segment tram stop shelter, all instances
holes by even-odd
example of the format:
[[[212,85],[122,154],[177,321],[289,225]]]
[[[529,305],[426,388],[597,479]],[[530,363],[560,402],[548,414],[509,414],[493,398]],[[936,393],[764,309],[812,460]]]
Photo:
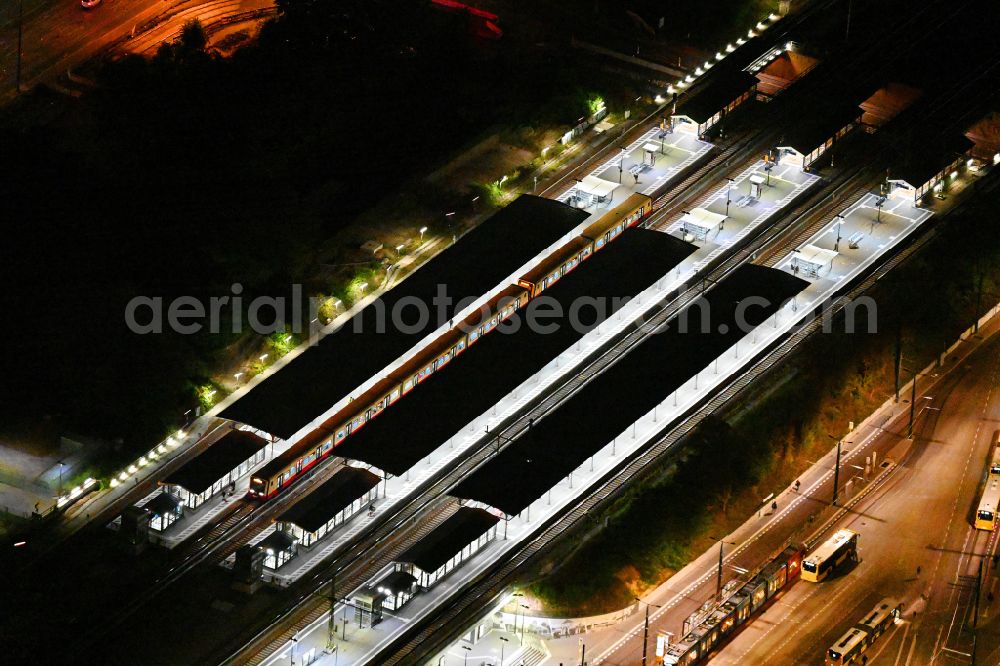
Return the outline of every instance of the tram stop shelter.
[[[886,124],[910,106],[921,97],[923,93],[920,89],[905,84],[893,82],[881,87],[860,105],[862,110],[861,123],[868,131],[874,131]]]
[[[455,568],[471,557],[496,536],[496,526],[501,518],[481,508],[462,507],[395,560],[395,570],[411,574],[421,589],[428,589]]]
[[[577,207],[588,207],[592,205],[605,205],[611,203],[615,191],[621,184],[592,175],[588,175],[579,180],[570,195],[571,199],[575,199]]]
[[[183,504],[179,498],[167,491],[163,491],[155,496],[141,507],[150,515],[149,527],[153,530],[161,533],[183,516]]]
[[[265,460],[269,443],[261,437],[249,431],[233,429],[213,444],[204,453],[188,462],[178,470],[159,482],[164,487],[179,498],[185,506],[193,510],[227,487],[235,487],[235,482]]]
[[[906,157],[890,170],[890,176],[887,180],[889,187],[889,196],[893,198],[909,198],[916,207],[931,191],[941,191],[947,179],[957,176],[957,171],[967,159],[967,155],[973,147],[973,142],[962,134],[949,134],[939,139],[912,143]]]
[[[839,140],[848,134],[859,121],[862,114],[860,107],[855,102],[846,102],[834,103],[825,97],[817,102],[812,112],[807,111],[798,116],[798,122],[786,133],[781,145],[777,147],[779,163],[797,166],[806,171]]]
[[[986,161],[991,161],[995,163],[1000,163],[1000,112],[993,111],[975,123],[966,131],[965,135],[974,145],[972,152],[973,157]]]
[[[831,266],[834,259],[838,256],[838,252],[830,249],[821,248],[812,244],[807,244],[795,251],[792,260],[792,267],[794,272],[803,274],[809,277],[817,277],[819,273],[824,267]]]
[[[704,241],[710,233],[720,228],[728,218],[726,215],[710,211],[703,208],[695,208],[691,211],[685,213],[681,220],[682,228],[685,235],[699,241]]]
[[[756,90],[758,94],[769,98],[778,95],[817,66],[820,61],[797,50],[786,50],[765,65],[755,73],[758,82]]]
[[[307,548],[347,521],[359,511],[377,498],[380,477],[367,470],[351,466],[345,466],[319,487],[282,514],[276,520],[278,529],[294,536],[300,546]]]
[[[257,545],[264,553],[264,566],[273,571],[277,570],[293,558],[296,553],[296,542],[294,537],[290,534],[280,530],[276,530]]]

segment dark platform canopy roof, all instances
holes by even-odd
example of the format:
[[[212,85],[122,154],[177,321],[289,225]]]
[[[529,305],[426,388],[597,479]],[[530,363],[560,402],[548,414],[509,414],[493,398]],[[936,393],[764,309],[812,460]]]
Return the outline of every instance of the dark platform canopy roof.
[[[295,544],[295,538],[286,532],[277,530],[256,545],[265,551],[270,550],[277,552],[288,550]]]
[[[381,481],[380,477],[366,470],[348,466],[339,471],[323,484],[278,517],[276,521],[292,523],[309,532],[315,532],[340,512],[377,485]]]
[[[402,554],[394,561],[412,564],[427,573],[433,573],[498,523],[500,519],[482,508],[463,507]]]
[[[518,315],[522,325],[516,332],[508,332],[506,325],[474,344],[416,389],[344,441],[336,450],[337,455],[365,462],[392,474],[400,475],[431,453],[466,424],[482,414],[577,341],[585,333],[568,324],[565,318],[537,320],[546,325],[556,320],[560,326],[553,332],[536,331],[524,324],[524,316],[534,308],[556,304],[567,314],[574,303],[583,303],[585,299],[599,299],[608,305],[603,317],[587,306],[580,308],[579,320],[587,327],[612,315],[623,303],[614,299],[634,296],[650,286],[694,251],[695,247],[664,233],[642,229],[629,229],[543,293]]]
[[[797,116],[794,123],[779,141],[779,147],[791,147],[803,155],[807,155],[830,139],[841,129],[860,118],[862,111],[857,101],[852,101],[852,95],[846,95],[835,102],[828,96],[815,100],[811,109]]]
[[[143,506],[142,508],[147,510],[154,515],[164,515],[168,513],[176,512],[181,503],[181,499],[165,490],[157,495]]]
[[[268,441],[251,432],[233,429],[212,445],[208,449],[162,481],[161,485],[179,486],[194,494],[201,494],[216,482],[267,445]]]
[[[404,571],[396,570],[387,575],[377,584],[376,588],[388,591],[389,593],[396,594],[403,592],[409,592],[417,581],[413,575]]]
[[[741,69],[726,67],[725,71],[721,71],[710,78],[707,86],[688,102],[681,106],[678,113],[689,117],[700,124],[705,122],[736,99],[753,88],[759,82],[755,76]]]
[[[288,439],[402,355],[421,339],[455,315],[456,307],[463,299],[480,297],[497,286],[520,267],[568,234],[586,219],[587,213],[553,200],[527,195],[522,196],[489,218],[373,303],[367,306],[336,331],[326,336],[220,413],[221,417],[254,426],[259,430]],[[437,322],[437,307],[431,309],[434,314],[420,330],[405,333],[388,324],[389,315],[397,303],[417,301],[431,305],[442,284],[452,301]]]
[[[449,494],[455,497],[480,501],[513,516],[518,514],[668,396],[745,335],[738,330],[736,312],[738,302],[751,297],[763,297],[769,304],[747,306],[744,315],[745,324],[754,327],[765,321],[790,298],[805,288],[809,283],[785,272],[753,265],[743,265],[705,294],[706,308],[694,303],[683,312],[691,312],[686,333],[682,331],[679,318],[674,319],[667,330],[651,336],[570,398],[460,483]],[[708,329],[702,333],[702,313],[708,313]]]
[[[907,145],[907,154],[891,168],[889,178],[893,180],[902,180],[914,188],[918,188],[926,183],[948,165],[971,150],[974,145],[966,136],[956,133],[950,133],[936,138],[926,136]]]

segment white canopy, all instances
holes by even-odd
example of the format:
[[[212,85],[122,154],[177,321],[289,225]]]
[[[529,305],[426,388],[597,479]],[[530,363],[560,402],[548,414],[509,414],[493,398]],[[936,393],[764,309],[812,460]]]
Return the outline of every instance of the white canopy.
[[[755,173],[751,175],[749,179],[751,183],[756,184],[761,184],[765,182],[765,177]]]
[[[727,215],[712,212],[702,208],[695,208],[683,216],[681,221],[685,228],[690,229],[694,228],[699,229],[707,233],[719,226],[727,219]]]
[[[811,244],[806,244],[800,248],[798,252],[794,255],[794,259],[801,264],[810,264],[817,267],[821,267],[831,263],[836,256],[838,256],[838,252],[831,249],[824,249]]]
[[[655,152],[660,150],[660,147],[658,145],[651,143],[645,143],[643,147],[644,150],[650,152]]]
[[[587,175],[577,185],[576,189],[584,193],[600,198],[606,197],[612,193],[619,187],[619,184],[608,181],[592,175]]]

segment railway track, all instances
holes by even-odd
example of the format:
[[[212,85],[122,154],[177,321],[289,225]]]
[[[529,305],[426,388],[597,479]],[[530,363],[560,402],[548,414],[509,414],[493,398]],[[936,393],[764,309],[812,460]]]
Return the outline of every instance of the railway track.
[[[753,385],[773,369],[778,368],[800,344],[822,328],[824,317],[814,316],[809,322],[767,351],[761,353],[749,368],[724,390],[694,406],[685,414],[674,421],[678,424],[643,452],[594,486],[594,492],[575,505],[573,509],[545,525],[519,549],[507,554],[500,568],[494,568],[466,586],[452,603],[439,611],[438,616],[424,625],[416,634],[402,639],[392,656],[379,663],[389,666],[417,663],[441,650],[456,637],[455,622],[461,618],[476,617],[497,604],[514,580],[519,569],[532,563],[557,540],[565,536],[584,523],[587,515],[599,511],[616,498],[620,491],[652,464],[669,454],[676,445],[699,426],[706,417],[748,397]],[[938,229],[931,227],[908,246],[875,267],[855,286],[838,298],[831,315],[839,312],[847,302],[865,293],[890,271],[916,254],[936,235]],[[988,187],[995,189],[998,183],[998,176],[994,174]]]
[[[514,437],[524,429],[529,419],[536,418],[554,408],[592,377],[607,368],[617,358],[666,321],[679,309],[699,296],[706,283],[720,279],[737,266],[753,258],[759,250],[785,232],[794,221],[776,231],[774,226],[762,231],[753,239],[719,260],[700,282],[701,287],[692,287],[667,304],[661,303],[659,312],[633,330],[610,351],[602,354],[576,377],[566,382],[531,408],[527,414],[502,430],[502,437]],[[430,481],[428,490],[418,493],[417,499],[385,519],[368,537],[333,554],[333,561],[342,560],[344,556],[354,556],[342,569],[360,561],[371,549],[385,542],[408,521],[415,520],[423,511],[429,514],[443,509],[431,504],[441,499],[449,487],[493,454],[494,434],[475,445],[476,452],[443,478]],[[649,223],[662,225],[694,196],[698,187],[707,188],[719,182],[717,173],[728,168],[732,158],[753,153],[759,145],[769,143],[774,133],[764,132],[733,142],[711,161],[657,199],[659,209]],[[206,546],[205,552],[214,553],[214,557],[204,556],[203,560],[218,561],[241,545],[237,535],[242,533],[248,541],[253,534],[241,525],[243,518],[231,522],[227,521],[212,533],[214,546]],[[321,595],[321,588],[328,582],[320,576],[312,579],[317,586],[305,599]],[[816,209],[821,212],[839,202],[838,190],[827,199],[826,208]]]
[[[677,312],[702,294],[705,284],[719,280],[750,258],[762,247],[780,237],[785,227],[778,231],[772,229],[762,232],[748,241],[748,245],[728,256],[720,257],[699,281],[679,295],[668,295],[655,306],[653,314],[618,338],[611,340],[569,378],[533,402],[516,417],[481,439],[470,448],[473,452],[458,465],[417,493],[422,502],[414,502],[401,509],[392,521],[349,550],[354,555],[341,569],[348,569],[350,579],[360,581],[354,587],[342,588],[352,592],[392,560],[378,555],[377,562],[385,562],[377,568],[364,566],[361,574],[356,567],[363,565],[369,551],[391,535],[400,525],[421,519],[422,511],[441,511],[443,506],[457,505],[457,501],[445,494],[451,487],[503,448],[496,443],[512,440],[528,428],[529,424],[555,409],[585,384],[608,368],[632,348],[657,331]],[[286,628],[279,631],[270,626],[223,660],[226,664],[261,663],[283,644],[309,624],[297,612],[289,612],[275,619],[274,623]],[[330,594],[328,590],[332,571],[328,569],[313,576],[314,588],[299,602],[303,607],[314,608],[318,603],[328,609]],[[343,579],[338,569],[337,587],[341,588]],[[342,561],[344,557],[334,554],[331,559]],[[855,189],[863,190],[865,186],[858,184]],[[285,639],[281,640],[274,633],[279,633]]]

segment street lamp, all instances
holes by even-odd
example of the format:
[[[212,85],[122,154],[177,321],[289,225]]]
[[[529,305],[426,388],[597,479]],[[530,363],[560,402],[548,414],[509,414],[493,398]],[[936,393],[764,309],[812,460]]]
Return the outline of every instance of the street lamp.
[[[464,645],[460,646],[466,651],[464,654],[464,662],[465,666],[467,666],[468,655],[472,648],[468,646]]]
[[[843,438],[837,438],[827,432],[828,437],[837,442],[836,460],[834,470],[834,483],[832,499],[832,506],[836,506],[838,501],[839,479],[839,474],[841,463],[841,451],[843,440]],[[854,423],[853,421],[849,423],[848,433],[854,431]]]
[[[428,227],[424,226],[419,229],[420,236],[421,242],[423,239],[424,233],[427,231]]]
[[[637,597],[634,597],[637,602],[645,604],[646,608],[645,613],[643,639],[642,662],[642,666],[646,666],[647,662],[648,635],[649,629],[649,609],[651,606],[655,608],[661,608],[661,606],[648,603],[643,601]]]
[[[733,178],[727,178],[728,184],[727,190],[726,213],[727,218],[729,214],[729,209],[731,201],[731,189],[734,182],[735,182]]]
[[[717,601],[721,600],[722,586],[722,577],[723,571],[724,553],[723,551],[724,545],[737,545],[736,542],[730,542],[723,539],[716,539],[713,537],[709,537],[719,541],[719,554],[717,576],[717,580],[716,599]]]
[[[293,636],[291,640],[292,640],[292,644],[290,652],[290,662],[291,666],[294,666],[295,662],[295,653],[297,644],[299,639],[297,636]]]
[[[503,666],[505,644],[509,642],[507,638],[501,636],[497,638],[501,641],[501,648],[500,665],[498,666]]]
[[[839,251],[839,243],[841,239],[841,235],[842,225],[845,219],[843,215],[837,213],[836,218],[838,219],[837,228],[837,237],[835,242],[834,251]]]
[[[234,378],[237,384],[239,383],[240,379],[243,375],[245,373],[241,372],[236,372],[238,373],[234,373]]]

